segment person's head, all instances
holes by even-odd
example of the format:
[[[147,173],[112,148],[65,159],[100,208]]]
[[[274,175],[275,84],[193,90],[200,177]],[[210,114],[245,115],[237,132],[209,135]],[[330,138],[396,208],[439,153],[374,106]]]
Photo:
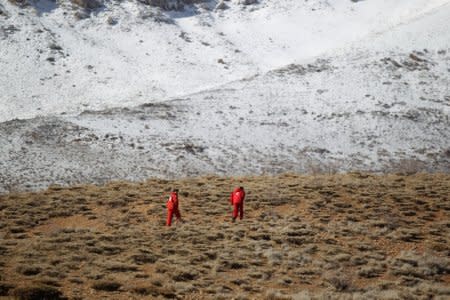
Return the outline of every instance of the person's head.
[[[244,187],[240,186],[239,188],[240,190],[244,190]]]
[[[175,189],[172,190],[173,193],[178,193],[179,191],[179,190],[175,188]]]

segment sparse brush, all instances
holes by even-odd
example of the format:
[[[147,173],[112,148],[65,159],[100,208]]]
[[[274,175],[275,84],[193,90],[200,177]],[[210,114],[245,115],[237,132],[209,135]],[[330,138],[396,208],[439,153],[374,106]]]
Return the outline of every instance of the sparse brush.
[[[17,272],[24,275],[29,276],[33,276],[38,274],[42,272],[42,268],[39,266],[18,266],[16,269]]]
[[[239,294],[250,299],[263,299],[269,286],[282,289],[285,295],[273,290],[276,297],[296,297],[299,284],[311,290],[311,297],[367,299],[388,298],[392,295],[418,297],[445,295],[444,283],[449,272],[447,239],[449,228],[447,204],[448,181],[435,179],[437,175],[423,179],[422,175],[382,177],[372,176],[357,177],[346,174],[331,177],[323,176],[312,178],[304,176],[301,182],[294,176],[250,178],[245,183],[250,198],[245,207],[247,214],[242,222],[231,223],[229,219],[228,193],[221,191],[233,185],[227,178],[189,179],[161,184],[154,180],[144,184],[114,183],[104,186],[75,189],[59,187],[31,195],[0,196],[1,209],[0,244],[0,288],[9,293],[16,287],[7,284],[29,281],[56,288],[62,283],[73,298],[88,298],[92,287],[102,297],[108,291],[115,291],[110,296],[142,298],[237,298]],[[187,193],[181,194],[181,212],[188,222],[169,228],[165,228],[164,188],[176,186]],[[290,199],[288,203],[275,206],[267,202],[266,185]],[[71,218],[49,216],[50,212],[74,214]],[[402,248],[423,250],[398,253]],[[384,281],[384,287],[377,284],[382,277]],[[363,281],[365,290],[358,289]],[[107,279],[114,274],[118,279]],[[428,216],[436,221],[427,221]]]
[[[268,300],[289,300],[293,299],[292,297],[287,295],[283,295],[280,291],[272,290],[267,290],[265,294],[263,299]]]
[[[12,290],[9,294],[19,299],[24,300],[47,299],[56,299],[54,300],[64,299],[62,292],[57,289],[56,288],[44,285],[32,285],[24,287],[18,287]]]
[[[117,291],[122,285],[119,283],[113,280],[102,280],[104,281],[99,281],[94,283],[92,286],[93,289],[101,291],[109,291],[109,292],[113,291]]]
[[[385,269],[380,266],[374,265],[376,266],[365,266],[359,269],[358,274],[360,277],[369,278],[374,278],[379,276],[384,270]]]
[[[6,296],[8,296],[10,290],[13,290],[15,287],[15,285],[10,283],[0,281],[0,295],[1,297]]]

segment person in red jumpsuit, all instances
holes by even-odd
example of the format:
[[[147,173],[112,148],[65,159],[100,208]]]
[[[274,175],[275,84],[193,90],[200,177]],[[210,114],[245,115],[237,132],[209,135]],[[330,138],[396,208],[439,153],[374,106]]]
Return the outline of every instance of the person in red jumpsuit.
[[[169,198],[166,204],[167,208],[167,217],[166,224],[167,226],[171,226],[173,217],[174,214],[177,219],[177,221],[181,221],[181,215],[179,209],[178,193],[178,189],[174,189],[171,193]]]
[[[242,186],[237,188],[231,193],[230,199],[231,205],[233,205],[232,221],[235,222],[239,212],[239,216],[242,221],[244,212],[243,208],[245,195],[245,193],[244,188]]]

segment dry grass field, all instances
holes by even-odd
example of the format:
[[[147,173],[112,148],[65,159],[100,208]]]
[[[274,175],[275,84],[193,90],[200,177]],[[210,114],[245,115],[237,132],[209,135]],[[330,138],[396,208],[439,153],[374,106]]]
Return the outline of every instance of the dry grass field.
[[[397,175],[378,176],[358,173],[340,175],[303,176],[292,174],[239,178],[204,177],[173,181],[154,179],[139,183],[113,182],[103,186],[88,185],[68,187],[53,186],[47,190],[34,193],[13,193],[0,196],[0,296],[27,299],[134,299],[165,298],[188,299],[337,299],[450,299],[450,175],[437,174]],[[186,223],[165,228],[165,204],[170,188],[180,188],[180,207]],[[236,185],[246,186],[246,219],[231,224],[229,194]]]

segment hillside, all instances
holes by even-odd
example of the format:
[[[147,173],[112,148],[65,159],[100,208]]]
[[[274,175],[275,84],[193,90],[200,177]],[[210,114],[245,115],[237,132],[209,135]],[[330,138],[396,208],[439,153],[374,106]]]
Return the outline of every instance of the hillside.
[[[212,176],[171,181],[154,179],[136,183],[112,182],[102,186],[86,185],[68,187],[52,186],[48,190],[32,193],[16,193],[0,196],[0,296],[9,295],[80,299],[137,299],[160,298],[195,299],[308,299],[312,298],[373,299],[445,299],[450,297],[450,240],[450,200],[450,176],[419,174],[411,176],[391,175],[379,176],[357,173],[344,175],[305,176],[290,174],[275,176],[228,178]],[[174,187],[180,188],[181,209],[185,222],[169,229],[164,226],[164,204],[169,190]],[[244,221],[230,222],[229,192],[235,185],[245,185],[247,192]]]
[[[0,182],[0,192],[41,189],[53,184],[104,183],[114,179],[141,180],[151,177],[174,178],[212,174],[227,176],[257,174],[337,172],[358,170],[376,172],[449,172],[450,154],[449,108],[450,104],[450,31],[448,19],[450,4],[444,0],[360,1],[249,1],[225,1],[226,9],[215,8],[219,1],[182,1],[185,5],[176,9],[166,1],[0,1]],[[99,6],[83,8],[85,3],[95,2]]]
[[[429,47],[435,51],[448,48],[448,0],[359,1],[341,0],[334,1],[320,0],[311,1],[277,0],[252,1],[253,5],[243,5],[241,0],[226,1],[227,10],[215,9],[218,0],[188,1],[196,4],[185,6],[183,10],[164,10],[148,4],[167,1],[24,0],[1,0],[0,29],[0,85],[3,91],[0,96],[0,121],[63,113],[78,113],[84,110],[100,110],[113,107],[127,107],[152,102],[158,102],[214,88],[294,63],[301,64],[336,54],[345,56],[354,52],[353,47],[372,52],[380,43],[372,39],[405,24],[402,35],[388,36],[382,51],[401,50],[408,52]],[[76,3],[97,2],[103,4],[92,9],[85,9]],[[409,23],[419,22],[423,25],[414,29],[411,36]],[[11,3],[29,3],[23,7]]]
[[[0,0],[0,299],[268,299],[450,299],[450,0],[18,0]],[[179,188],[184,222],[165,228],[165,202],[172,188]],[[247,190],[244,220],[231,223],[229,193],[242,184]]]

